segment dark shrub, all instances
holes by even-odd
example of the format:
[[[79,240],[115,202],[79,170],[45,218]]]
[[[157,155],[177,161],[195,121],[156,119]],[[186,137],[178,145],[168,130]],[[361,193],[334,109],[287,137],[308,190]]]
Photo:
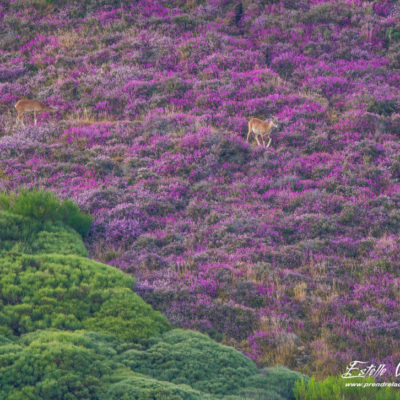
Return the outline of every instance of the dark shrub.
[[[73,228],[83,236],[87,234],[93,218],[81,212],[78,206],[69,200],[65,200],[62,204],[51,192],[41,190],[39,191],[30,191],[23,188],[18,195],[14,194],[8,194],[4,193],[0,194],[0,207],[4,210],[10,211],[15,214],[21,215],[32,219],[41,224],[45,223],[46,221],[55,222],[59,221]]]
[[[121,355],[120,360],[135,371],[163,380],[179,384],[187,384],[196,389],[215,394],[232,394],[241,387],[243,379],[257,373],[257,368],[251,360],[232,348],[218,344],[205,335],[193,331],[173,330],[169,334],[165,334],[155,341],[145,353],[131,350]]]
[[[309,380],[304,375],[294,371],[292,371],[282,366],[274,368],[265,368],[262,370],[260,375],[253,375],[245,380],[245,386],[254,388],[267,389],[273,388],[283,398],[289,400],[295,400],[294,392],[293,391],[296,382],[302,379]]]

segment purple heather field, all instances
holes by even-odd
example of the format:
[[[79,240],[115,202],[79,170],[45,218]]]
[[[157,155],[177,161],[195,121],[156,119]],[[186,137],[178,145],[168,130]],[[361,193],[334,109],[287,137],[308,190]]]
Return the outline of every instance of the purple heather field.
[[[51,190],[60,197],[72,199],[95,219],[86,241],[91,257],[116,267],[137,277],[135,291],[177,327],[197,329],[244,352],[261,366],[281,365],[320,377],[340,373],[351,359],[397,365],[400,355],[400,14],[398,1],[324,0],[237,0],[110,1],[8,0],[0,1],[0,190],[17,190],[22,187]],[[280,122],[268,149],[246,142],[247,121],[250,116],[265,119],[275,116]],[[25,115],[25,127],[15,124],[15,102],[22,97],[35,98],[59,109],[56,114],[42,113],[34,127],[32,115]]]

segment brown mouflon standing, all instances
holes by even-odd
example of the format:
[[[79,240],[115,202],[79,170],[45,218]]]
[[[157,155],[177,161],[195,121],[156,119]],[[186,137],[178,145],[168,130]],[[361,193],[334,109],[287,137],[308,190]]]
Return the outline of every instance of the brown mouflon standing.
[[[45,105],[37,100],[21,99],[15,105],[18,114],[16,120],[17,123],[20,122],[24,125],[23,118],[24,113],[34,111],[34,124],[37,125],[37,114],[43,112],[56,112],[57,109]]]
[[[264,139],[266,138],[269,139],[268,143],[266,147],[268,148],[270,146],[272,139],[270,135],[273,129],[279,127],[275,118],[274,118],[267,121],[263,121],[257,118],[251,118],[248,123],[247,141],[249,141],[250,134],[253,133],[259,146],[261,144],[258,138],[259,136],[261,140],[264,147],[265,145]]]

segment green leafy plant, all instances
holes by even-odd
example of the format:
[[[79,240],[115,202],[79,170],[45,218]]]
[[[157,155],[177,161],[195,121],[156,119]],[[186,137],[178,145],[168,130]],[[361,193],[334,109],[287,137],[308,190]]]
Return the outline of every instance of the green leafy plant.
[[[159,313],[154,310],[132,291],[134,279],[112,267],[79,256],[51,254],[8,256],[0,258],[0,269],[1,273],[0,284],[0,320],[4,321],[0,328],[1,333],[7,335],[18,335],[38,329],[53,328],[72,330],[86,328],[107,333],[113,333],[118,337],[132,342],[170,329],[169,322]]]
[[[41,224],[48,222],[61,222],[71,227],[84,236],[88,233],[92,221],[92,217],[80,211],[78,206],[74,204],[71,200],[66,200],[60,203],[59,199],[55,197],[53,193],[44,190],[34,191],[23,189],[18,193],[0,193],[0,205],[1,209],[23,216],[31,218]]]
[[[289,400],[295,400],[294,390],[295,383],[301,381],[308,382],[308,377],[298,372],[290,370],[282,366],[272,368],[264,368],[261,374],[251,376],[245,380],[245,384],[246,388],[257,388],[267,390],[271,390],[272,387],[282,398]]]

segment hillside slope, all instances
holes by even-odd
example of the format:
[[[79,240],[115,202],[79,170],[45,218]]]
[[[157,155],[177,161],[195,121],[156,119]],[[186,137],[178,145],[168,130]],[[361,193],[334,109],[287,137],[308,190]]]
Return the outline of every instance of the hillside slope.
[[[113,267],[99,263],[73,252],[68,244],[74,243],[76,248],[85,249],[78,233],[63,221],[65,202],[61,205],[51,194],[23,191],[19,197],[2,195],[0,199],[0,222],[7,222],[0,227],[0,398],[6,400],[38,399],[43,400],[89,399],[94,400],[219,400],[254,399],[294,400],[294,383],[302,377],[299,373],[283,368],[259,370],[254,362],[233,348],[221,345],[201,333],[172,328],[166,319],[131,290],[135,279]],[[67,202],[69,210],[68,221],[74,226],[83,226],[87,217]],[[51,248],[41,245],[51,233]],[[75,216],[71,222],[71,210],[75,210]]]
[[[95,217],[87,242],[91,256],[136,276],[136,291],[175,326],[201,330],[249,354],[259,365],[284,365],[321,376],[342,372],[350,360],[361,359],[396,366],[400,341],[399,275],[400,251],[400,152],[399,135],[400,41],[399,4],[395,1],[222,1],[84,1],[6,0],[0,4],[0,105],[0,189],[15,189],[20,186],[50,189],[62,197],[72,199]],[[55,115],[42,115],[37,126],[14,126],[14,103],[22,96],[39,98],[61,110]],[[275,115],[281,124],[267,150],[245,142],[248,116],[265,118]]]

